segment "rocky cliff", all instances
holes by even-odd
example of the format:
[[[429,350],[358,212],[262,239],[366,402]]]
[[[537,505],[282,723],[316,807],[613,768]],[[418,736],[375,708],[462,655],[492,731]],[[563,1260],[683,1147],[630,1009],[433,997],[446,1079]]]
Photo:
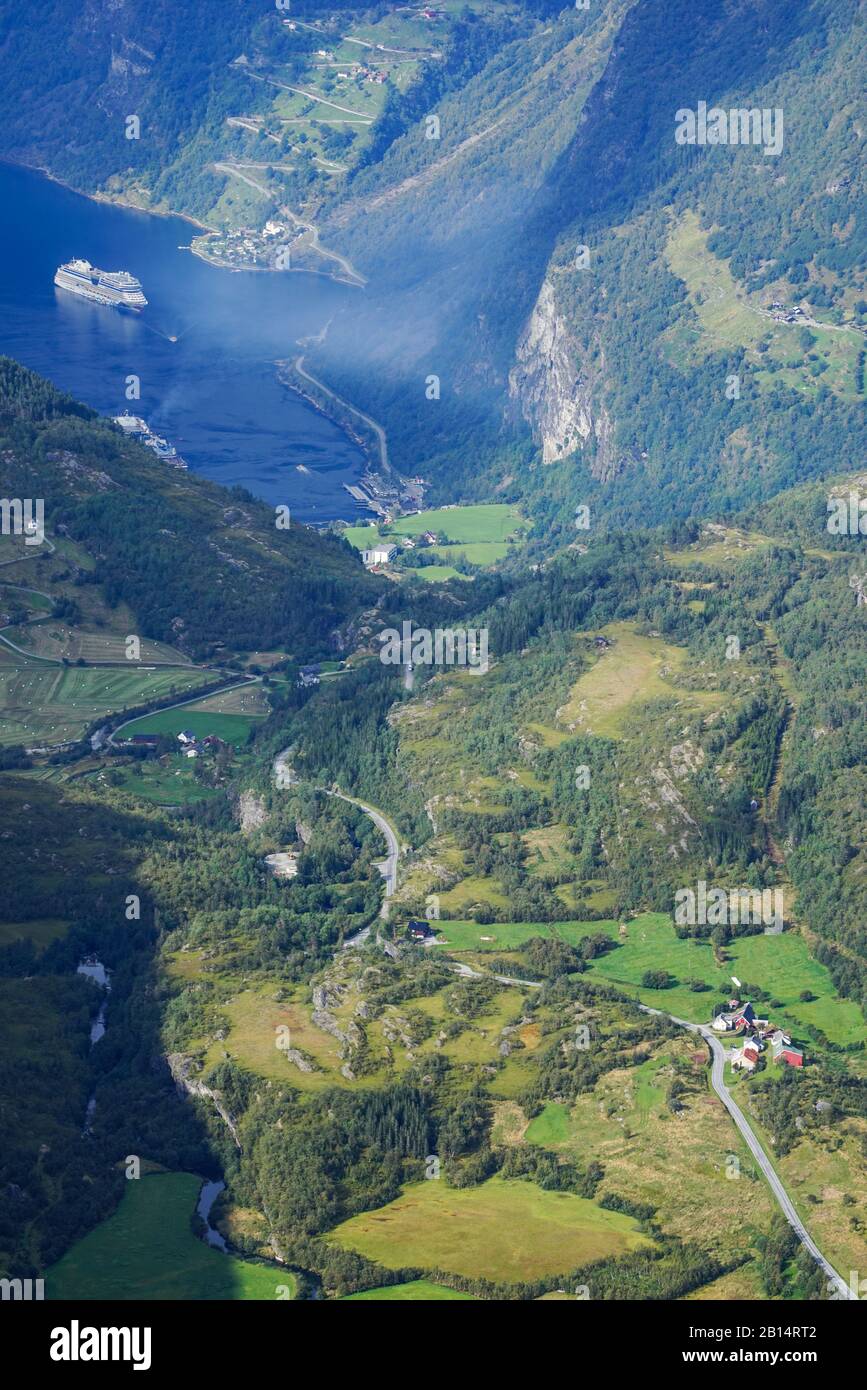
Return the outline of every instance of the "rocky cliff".
[[[557,462],[593,441],[591,468],[594,475],[603,480],[617,472],[613,443],[613,423],[599,399],[602,383],[600,368],[589,362],[586,351],[575,337],[557,303],[553,283],[547,278],[543,282],[537,301],[517,343],[515,364],[509,376],[509,396],[530,425],[541,449],[544,464]]]

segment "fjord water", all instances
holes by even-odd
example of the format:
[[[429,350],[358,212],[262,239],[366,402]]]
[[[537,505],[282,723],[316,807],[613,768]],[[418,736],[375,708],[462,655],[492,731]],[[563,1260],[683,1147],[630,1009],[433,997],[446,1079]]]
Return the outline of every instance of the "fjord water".
[[[313,523],[354,516],[354,507],[341,484],[356,481],[364,463],[361,451],[333,424],[278,382],[274,362],[295,352],[297,339],[317,333],[357,291],[320,276],[290,273],[232,272],[207,264],[186,249],[198,229],[182,219],[150,215],[87,199],[29,170],[0,163],[0,352],[12,356],[105,415],[117,415],[128,409],[173,443],[192,468],[227,486],[239,484],[270,503],[287,505],[297,519]],[[138,316],[83,301],[53,285],[56,267],[76,256],[107,270],[126,269],[139,278],[150,305]],[[141,399],[126,399],[126,379],[133,374],[141,379]]]

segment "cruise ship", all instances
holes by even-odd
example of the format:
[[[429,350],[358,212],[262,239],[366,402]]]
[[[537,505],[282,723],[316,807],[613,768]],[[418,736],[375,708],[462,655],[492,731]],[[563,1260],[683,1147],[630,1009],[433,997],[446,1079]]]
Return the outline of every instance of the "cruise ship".
[[[98,269],[85,260],[75,259],[59,267],[55,275],[54,283],[59,287],[98,303],[119,308],[125,308],[137,312],[143,309],[148,303],[138,279],[125,271],[109,272]]]
[[[134,416],[127,411],[113,418],[114,422],[126,435],[137,439],[146,447],[152,450],[160,460],[180,469],[188,469],[188,464],[178,453],[176,448],[164,438],[154,433],[143,418]]]

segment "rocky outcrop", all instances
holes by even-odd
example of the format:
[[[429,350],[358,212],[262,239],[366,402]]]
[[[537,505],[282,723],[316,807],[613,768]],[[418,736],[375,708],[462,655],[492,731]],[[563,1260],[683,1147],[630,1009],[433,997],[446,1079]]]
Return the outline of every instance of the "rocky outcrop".
[[[195,1079],[193,1073],[194,1059],[182,1053],[168,1055],[166,1059],[177,1091],[179,1095],[204,1099],[212,1104],[228,1128],[236,1145],[240,1149],[241,1145],[234,1120],[226,1108],[221,1094],[206,1085],[203,1081]]]
[[[238,811],[242,833],[248,834],[262,825],[267,818],[267,811],[263,798],[252,791],[241,791],[238,804]]]
[[[517,344],[516,361],[509,378],[509,395],[530,426],[542,449],[543,464],[557,462],[586,445],[592,436],[596,445],[590,467],[594,475],[604,482],[619,470],[613,444],[613,423],[598,399],[602,383],[598,367],[590,364],[557,305],[552,281],[545,279],[535,306]]]
[[[293,1064],[302,1072],[307,1073],[311,1073],[316,1069],[312,1060],[298,1049],[294,1048],[284,1049],[284,1055],[289,1062]]]

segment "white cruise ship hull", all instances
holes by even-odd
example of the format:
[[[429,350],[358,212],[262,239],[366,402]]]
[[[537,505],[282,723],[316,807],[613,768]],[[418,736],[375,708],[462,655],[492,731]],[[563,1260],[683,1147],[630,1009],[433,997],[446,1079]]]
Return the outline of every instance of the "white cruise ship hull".
[[[102,305],[136,312],[140,312],[148,303],[141,290],[129,291],[117,290],[99,281],[95,283],[88,277],[71,273],[62,268],[57,271],[54,280],[56,286],[78,296]]]

